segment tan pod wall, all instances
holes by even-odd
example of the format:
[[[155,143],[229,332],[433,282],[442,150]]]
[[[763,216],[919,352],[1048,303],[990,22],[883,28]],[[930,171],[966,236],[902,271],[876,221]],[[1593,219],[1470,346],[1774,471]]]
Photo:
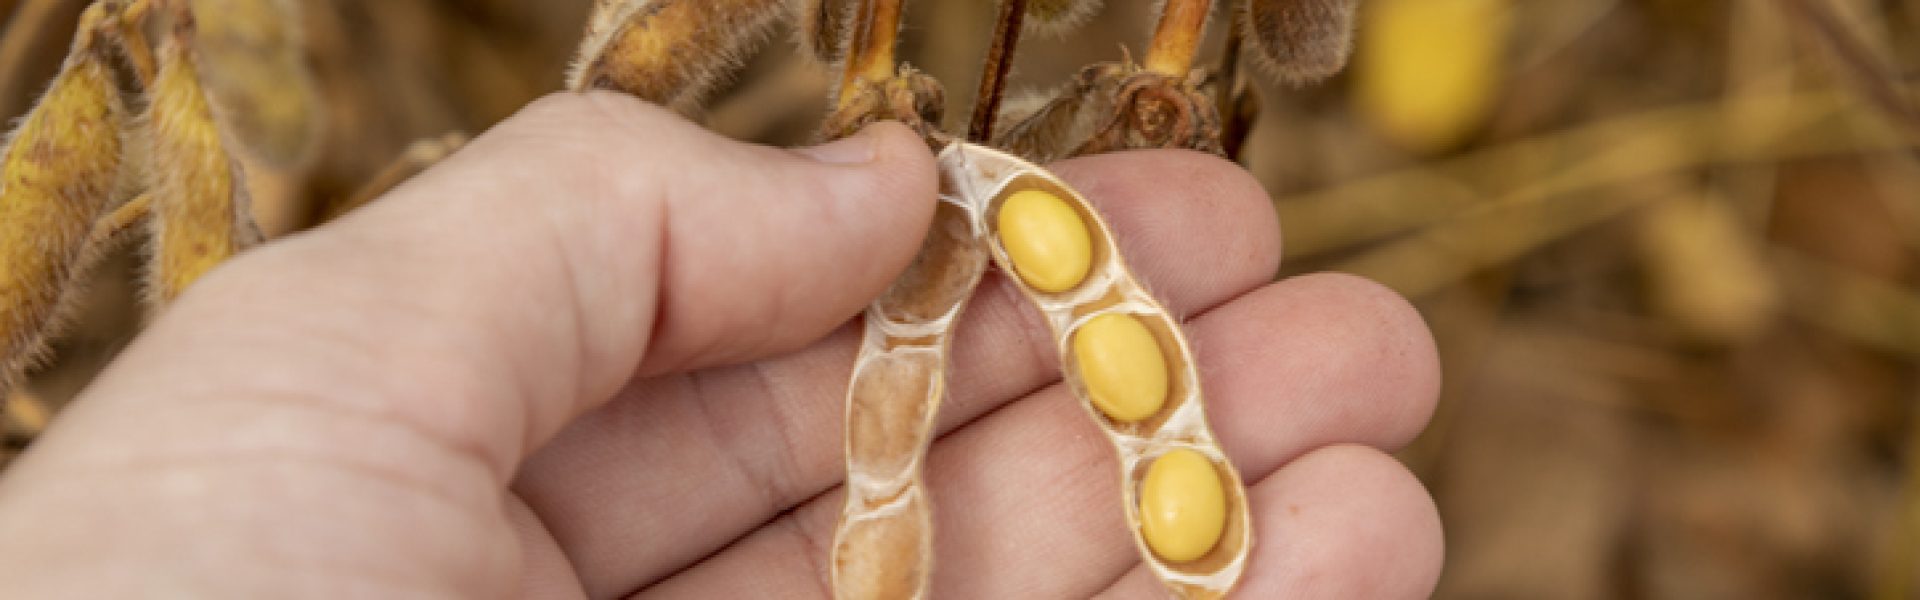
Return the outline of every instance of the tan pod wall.
[[[1176,598],[1205,599],[1226,597],[1244,571],[1253,544],[1245,487],[1207,426],[1197,372],[1187,340],[1171,314],[1129,273],[1109,230],[1086,200],[1044,169],[1005,153],[968,143],[951,143],[940,153],[941,205],[932,232],[912,267],[868,312],[865,341],[856,364],[847,405],[848,501],[836,534],[832,569],[836,596],[843,598],[924,598],[932,564],[930,514],[920,471],[938,402],[944,395],[948,337],[989,256],[1042,312],[1054,335],[1067,383],[1116,450],[1122,483],[1120,503],[1140,555]],[[1125,347],[1116,356],[1082,357],[1074,342],[1083,331],[1098,331],[1080,347],[1091,350],[1109,339]],[[1016,214],[1003,224],[1001,210],[1017,195]]]
[[[971,210],[959,198],[943,194],[927,238],[913,263],[867,311],[863,339],[848,390],[846,413],[846,500],[833,545],[831,572],[835,597],[843,599],[924,599],[932,565],[932,522],[921,469],[947,380],[948,350],[953,326],[987,266],[986,250]]]

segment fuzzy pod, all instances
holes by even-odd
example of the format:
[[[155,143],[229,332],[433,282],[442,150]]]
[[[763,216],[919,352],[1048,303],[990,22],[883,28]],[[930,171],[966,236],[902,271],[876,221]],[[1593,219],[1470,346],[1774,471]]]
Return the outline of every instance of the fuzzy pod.
[[[1312,83],[1329,77],[1344,69],[1352,52],[1354,27],[1359,0],[1244,0],[1238,22],[1243,36],[1258,62],[1283,81],[1294,84]]]
[[[1045,35],[1061,34],[1083,24],[1093,16],[1097,14],[1102,7],[1101,0],[1028,0],[1026,6],[1026,19],[1024,25],[1029,32]]]
[[[323,112],[319,102],[314,76],[306,61],[299,17],[300,7],[290,0],[191,0],[195,23],[194,45],[201,79],[210,98],[219,106],[221,120],[234,137],[234,152],[245,154],[250,163],[280,169],[297,168],[313,160],[320,132]]]
[[[228,151],[229,143],[217,121],[200,80],[197,55],[191,43],[193,22],[189,17],[178,21],[160,52],[158,73],[149,94],[146,122],[153,168],[150,266],[148,271],[150,301],[162,306],[179,296],[188,286],[217,265],[260,240],[250,215],[250,208],[241,167]]]
[[[805,53],[821,64],[835,65],[844,57],[849,25],[852,21],[857,0],[792,0],[791,5],[795,24],[796,43]]]
[[[44,340],[89,260],[92,223],[108,210],[123,161],[123,136],[128,124],[113,77],[92,34],[83,28],[72,53],[44,95],[13,132],[0,161],[0,289],[0,386],[42,352]]]
[[[788,12],[780,0],[602,0],[596,3],[583,44],[569,73],[567,83],[572,90],[605,89],[618,90],[659,104],[680,105],[697,100],[719,82],[739,69],[747,55],[755,49],[775,21]]]

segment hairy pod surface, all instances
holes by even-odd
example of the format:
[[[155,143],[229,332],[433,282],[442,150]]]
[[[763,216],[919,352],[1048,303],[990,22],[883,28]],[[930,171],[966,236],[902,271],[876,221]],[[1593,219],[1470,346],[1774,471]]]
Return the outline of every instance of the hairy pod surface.
[[[602,0],[597,2],[588,26],[587,35],[568,76],[567,86],[572,90],[605,89],[621,91],[659,104],[680,105],[698,100],[719,81],[740,67],[744,59],[764,38],[773,21],[789,11],[780,0]]]
[[[225,260],[260,240],[252,220],[241,166],[234,160],[201,83],[192,40],[192,19],[181,15],[161,49],[158,74],[150,91],[146,119],[154,169],[151,192],[153,214],[149,274],[151,299],[161,306],[177,297],[198,278]]]
[[[1283,81],[1293,84],[1311,83],[1330,77],[1344,68],[1352,51],[1355,20],[1359,0],[1245,0],[1238,21],[1243,37],[1253,49],[1258,62]]]
[[[88,258],[90,229],[108,209],[123,160],[123,136],[127,121],[112,74],[90,32],[83,29],[69,58],[45,94],[21,122],[6,145],[0,169],[0,275],[0,392],[11,377],[40,351],[45,338]]]
[[[1098,13],[1102,5],[1101,0],[1028,0],[1026,7],[1026,17],[1025,26],[1029,31],[1045,35],[1059,34],[1081,25]]]
[[[797,45],[816,61],[822,64],[834,64],[843,59],[846,51],[847,32],[854,13],[856,0],[792,0]]]
[[[220,117],[236,143],[233,150],[252,159],[249,163],[275,168],[294,168],[312,160],[322,120],[314,76],[306,63],[297,6],[290,0],[191,0],[196,26],[193,43],[202,81],[210,98],[220,107]]]

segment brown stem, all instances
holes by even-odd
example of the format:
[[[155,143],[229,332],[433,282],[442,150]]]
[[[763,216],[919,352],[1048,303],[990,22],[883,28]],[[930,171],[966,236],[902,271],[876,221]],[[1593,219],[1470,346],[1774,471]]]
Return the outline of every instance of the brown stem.
[[[1191,68],[1200,43],[1203,37],[1211,0],[1166,0],[1165,4],[1151,41],[1144,65],[1148,71],[1172,77],[1185,77]]]
[[[901,17],[903,0],[861,0],[853,27],[848,32],[852,36],[840,88],[839,101],[844,105],[854,96],[858,81],[878,82],[890,78],[895,72],[895,45]]]
[[[1239,65],[1243,42],[1241,27],[1229,26],[1219,67],[1214,76],[1217,83],[1215,90],[1217,101],[1217,109],[1230,125],[1229,109],[1234,103],[1233,98],[1239,86]]]
[[[984,143],[992,138],[995,119],[999,111],[1008,74],[1011,66],[1011,59],[1023,29],[1027,0],[1002,0],[992,43],[988,52],[968,134],[969,140]]]
[[[1247,136],[1250,131],[1254,114],[1248,110],[1253,92],[1240,76],[1238,67],[1243,49],[1242,27],[1229,26],[1225,46],[1218,71],[1214,75],[1217,85],[1215,89],[1216,109],[1222,120],[1222,147],[1229,159],[1236,160]]]

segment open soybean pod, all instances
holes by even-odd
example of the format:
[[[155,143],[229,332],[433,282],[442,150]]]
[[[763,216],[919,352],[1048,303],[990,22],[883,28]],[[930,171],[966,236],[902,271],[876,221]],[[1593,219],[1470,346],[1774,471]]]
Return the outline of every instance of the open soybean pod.
[[[653,102],[684,107],[696,101],[719,80],[738,68],[778,18],[791,12],[782,0],[597,0],[583,43],[566,81],[572,90],[603,89],[619,90]]]
[[[1229,592],[1244,571],[1253,542],[1247,498],[1238,471],[1229,463],[1206,422],[1200,382],[1187,339],[1167,310],[1132,276],[1103,220],[1085,199],[1047,171],[1008,154],[976,145],[955,143],[939,155],[943,186],[965,203],[986,240],[992,259],[1042,312],[1056,338],[1066,381],[1117,451],[1124,510],[1141,556],[1174,595],[1181,598],[1220,598]]]
[[[106,50],[94,32],[103,14],[98,4],[87,11],[69,57],[43,97],[25,117],[7,142],[0,171],[0,387],[40,349],[44,336],[88,259],[90,230],[109,207],[123,161],[123,134],[128,122],[104,55]]]
[[[982,233],[968,197],[943,190],[933,223],[915,261],[867,311],[862,344],[849,388],[846,411],[847,497],[834,542],[831,570],[835,597],[843,599],[886,599],[925,598],[932,562],[932,520],[921,472],[937,409],[945,395],[948,349],[953,326],[989,263]]]
[[[194,21],[190,13],[183,8],[176,11],[159,55],[159,69],[151,88],[146,119],[155,173],[150,191],[153,223],[149,297],[161,306],[175,298],[203,274],[240,251],[258,242],[260,237],[252,221],[242,170],[226,149],[230,147],[201,84],[193,40]]]

